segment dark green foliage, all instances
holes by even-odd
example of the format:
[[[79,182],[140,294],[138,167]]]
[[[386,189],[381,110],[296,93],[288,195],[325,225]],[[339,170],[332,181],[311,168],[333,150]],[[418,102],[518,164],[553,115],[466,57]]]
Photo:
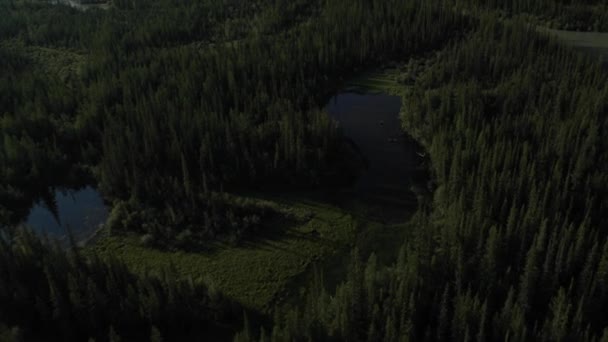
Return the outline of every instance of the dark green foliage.
[[[150,341],[177,340],[203,334],[225,338],[232,324],[236,324],[243,310],[192,280],[176,280],[175,275],[169,270],[158,276],[148,275],[138,276],[128,271],[125,265],[116,260],[102,260],[94,256],[82,256],[78,250],[66,251],[41,241],[29,232],[21,230],[12,240],[2,239],[0,251],[0,321],[12,329],[0,329],[0,335],[22,335],[28,340],[81,341],[93,337],[96,341],[133,340]]]
[[[31,58],[24,47],[18,44],[4,46],[0,43],[0,65],[3,71],[0,76],[0,155],[0,208],[11,209],[12,213],[0,217],[0,222],[5,223],[17,221],[23,214],[22,210],[26,210],[33,198],[43,196],[47,186],[60,183],[78,185],[88,179],[79,165],[92,142],[81,144],[73,121],[76,115],[78,97],[82,95],[72,78],[67,75],[64,79],[57,74],[45,72],[44,68]]]
[[[447,2],[403,0],[249,1],[117,0],[111,10],[79,12],[66,6],[6,1],[0,2],[0,180],[0,224],[19,221],[34,198],[43,197],[48,186],[96,181],[106,197],[115,203],[110,225],[114,232],[133,231],[142,234],[143,245],[190,249],[194,243],[228,235],[236,237],[258,234],[265,220],[281,214],[263,205],[236,200],[230,193],[336,186],[352,183],[361,165],[321,107],[343,79],[368,66],[440,50],[425,70],[399,79],[407,82],[403,122],[423,142],[433,161],[435,199],[419,213],[419,227],[409,236],[394,266],[379,265],[374,254],[364,263],[355,252],[347,280],[331,296],[318,278],[301,308],[277,308],[274,326],[259,330],[248,318],[237,340],[346,340],[350,341],[459,340],[606,340],[608,333],[608,239],[604,228],[608,223],[608,140],[608,78],[605,68],[537,33],[531,24],[508,19],[522,17],[564,28],[608,30],[606,4],[598,1],[457,1]],[[1,242],[0,260],[0,338],[24,339],[56,336],[58,340],[174,340],[199,334],[234,316],[225,302],[190,282],[174,280],[170,272],[159,277],[132,275],[120,262],[82,256],[44,245],[27,233]],[[69,67],[60,68],[41,61],[36,50],[68,55]]]
[[[9,88],[5,97],[10,103],[3,127],[5,172],[11,186],[3,191],[11,208],[23,206],[38,194],[23,189],[35,179],[37,188],[63,181],[31,173],[46,167],[66,176],[80,164],[93,171],[101,190],[108,199],[132,202],[138,211],[153,210],[148,227],[161,226],[167,234],[160,234],[158,229],[143,229],[158,240],[190,230],[194,235],[205,236],[230,233],[229,214],[243,212],[238,208],[227,208],[225,203],[215,203],[216,193],[252,190],[343,186],[351,183],[361,166],[351,146],[342,139],[335,125],[320,108],[327,97],[353,69],[388,60],[402,53],[410,54],[437,47],[452,34],[451,26],[465,22],[460,16],[428,5],[417,7],[414,2],[388,1],[375,3],[343,1],[330,1],[321,3],[276,1],[269,4],[249,4],[261,14],[252,24],[254,33],[247,35],[204,30],[204,24],[216,29],[234,20],[245,20],[250,15],[244,2],[229,6],[208,2],[130,4],[144,7],[136,11],[124,9],[121,3],[108,12],[92,11],[76,15],[61,6],[52,10],[87,19],[96,27],[86,32],[92,36],[75,43],[56,43],[50,38],[42,40],[53,46],[86,47],[89,56],[68,84],[54,85],[53,78],[40,76],[29,67],[21,80],[24,91],[11,94],[20,88]],[[43,6],[19,5],[8,11],[15,20],[30,20],[30,12],[52,11]],[[39,89],[28,83],[29,78],[44,85],[31,96],[23,92]],[[35,116],[28,102],[38,97]],[[64,29],[73,28],[73,22],[56,23]],[[19,34],[36,41],[23,27]],[[161,16],[154,9],[156,5],[166,9]],[[10,77],[23,76],[15,71]],[[205,224],[210,220],[221,223]]]
[[[235,245],[247,239],[254,238],[265,233],[263,223],[272,220],[297,220],[270,203],[235,197],[224,194],[212,193],[207,198],[196,201],[200,206],[210,208],[202,216],[202,222],[187,222],[183,216],[177,214],[179,209],[168,203],[161,209],[153,209],[144,207],[133,201],[126,201],[115,202],[112,212],[105,225],[113,234],[133,232],[142,234],[141,241],[144,246],[190,250],[204,249],[207,242],[221,238]]]
[[[376,268],[373,256],[363,277],[360,262],[355,259],[347,280],[331,297],[320,287],[313,288],[304,307],[282,313],[273,331],[274,341],[298,337],[320,340],[395,340],[393,336],[411,340],[505,340],[590,341],[600,339],[608,328],[605,253],[608,242],[606,209],[608,205],[608,144],[602,137],[607,134],[608,74],[589,59],[555,44],[522,23],[502,25],[492,16],[482,20],[474,33],[464,41],[444,50],[407,93],[403,119],[407,127],[415,127],[430,151],[438,187],[430,220],[424,220],[404,245],[398,262],[390,267]]]
[[[434,47],[448,32],[447,28],[457,19],[443,11],[435,14],[445,18],[431,30],[423,23],[436,13],[432,9],[416,8],[406,2],[380,2],[376,7],[366,3],[331,1],[322,6],[324,15],[275,37],[256,36],[202,51],[183,47],[172,49],[141,49],[127,40],[133,29],[125,28],[129,33],[114,34],[109,50],[97,53],[114,61],[111,65],[102,60],[93,62],[87,74],[91,89],[103,89],[102,93],[92,93],[91,104],[100,109],[100,119],[103,123],[103,154],[98,170],[101,188],[109,196],[126,199],[130,198],[152,208],[172,207],[187,221],[201,221],[204,215],[211,215],[208,201],[211,192],[274,186],[309,187],[319,185],[337,185],[350,178],[357,166],[346,162],[353,159],[347,146],[339,137],[333,122],[318,108],[337,81],[355,67],[390,58],[399,52],[417,51]],[[389,18],[381,16],[391,8]],[[410,43],[396,45],[395,40]]]

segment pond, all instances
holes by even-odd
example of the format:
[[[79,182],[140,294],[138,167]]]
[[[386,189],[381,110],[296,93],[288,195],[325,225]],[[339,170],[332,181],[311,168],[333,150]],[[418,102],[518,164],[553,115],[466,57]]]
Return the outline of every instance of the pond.
[[[414,211],[417,205],[417,198],[411,189],[417,184],[424,184],[428,178],[424,164],[425,155],[420,145],[413,139],[403,132],[399,115],[402,100],[398,96],[352,93],[348,92],[336,95],[329,102],[326,109],[332,118],[337,121],[344,135],[354,143],[366,161],[366,167],[362,174],[352,188],[352,194],[372,208],[375,213],[386,221],[388,219],[402,221],[407,217],[408,212]]]
[[[77,241],[84,241],[96,231],[100,224],[104,223],[108,215],[108,209],[98,191],[89,186],[80,189],[62,190],[51,190],[48,195],[39,200],[31,209],[26,219],[25,224],[40,234],[47,234],[51,237],[65,239],[69,228]]]
[[[336,121],[344,136],[354,144],[366,163],[365,169],[353,185],[332,197],[332,203],[346,209],[352,216],[372,219],[373,223],[368,222],[358,226],[356,244],[363,261],[374,251],[381,264],[391,264],[395,259],[408,231],[405,223],[418,208],[420,195],[413,193],[418,188],[427,188],[428,178],[428,158],[421,145],[403,131],[399,115],[402,104],[400,97],[380,94],[368,94],[352,92],[341,92],[330,99],[325,108],[329,115]],[[345,246],[330,257],[310,266],[301,283],[306,284],[313,284],[316,272],[320,271],[323,275],[326,288],[331,294],[346,277],[351,256],[351,246]]]

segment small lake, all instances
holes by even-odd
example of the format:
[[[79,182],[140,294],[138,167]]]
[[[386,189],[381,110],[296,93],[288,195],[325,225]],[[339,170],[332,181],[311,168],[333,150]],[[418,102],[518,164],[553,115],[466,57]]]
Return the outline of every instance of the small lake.
[[[48,195],[38,201],[31,209],[25,223],[36,232],[42,234],[47,234],[51,237],[58,238],[65,238],[67,235],[67,228],[68,226],[77,241],[81,241],[86,239],[94,233],[100,224],[104,223],[108,215],[108,209],[98,191],[88,186],[81,189],[75,190],[51,190]]]
[[[401,105],[401,100],[398,96],[352,93],[348,92],[336,95],[329,102],[326,109],[332,118],[338,122],[343,134],[355,144],[366,161],[366,168],[353,187],[353,195],[375,208],[381,218],[401,221],[407,218],[408,211],[412,212],[417,206],[416,196],[411,190],[414,183],[424,183],[427,178],[422,149],[418,143],[404,133],[399,116]]]

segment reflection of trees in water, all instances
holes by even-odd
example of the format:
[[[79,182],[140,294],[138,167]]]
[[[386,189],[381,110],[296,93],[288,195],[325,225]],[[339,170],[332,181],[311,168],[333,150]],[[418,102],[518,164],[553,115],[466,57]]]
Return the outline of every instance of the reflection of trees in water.
[[[24,223],[35,232],[48,234],[66,243],[71,239],[79,243],[87,238],[98,229],[100,225],[106,220],[108,212],[101,196],[95,189],[90,186],[76,188],[61,188],[49,187],[40,194],[33,207],[29,210],[29,214],[18,223]]]
[[[46,208],[52,215],[58,224],[61,227],[61,222],[59,212],[57,201],[55,194],[54,188],[47,188],[45,192],[44,190],[40,198],[44,208]]]
[[[85,188],[88,185],[95,184],[95,180],[88,170],[75,166],[61,164],[49,168],[43,177],[33,178],[28,175],[23,175],[19,178],[11,181],[10,185],[0,186],[0,224],[14,226],[23,222],[30,213],[32,208],[38,203],[43,207],[49,210],[56,219],[57,222],[60,223],[57,199],[56,198],[56,189],[68,189],[77,190]]]
[[[345,139],[351,144],[365,164],[352,188],[347,191],[349,199],[358,203],[360,209],[365,206],[365,215],[369,218],[386,223],[405,222],[418,207],[428,207],[432,193],[432,188],[429,184],[429,159],[426,152],[418,142],[402,130],[399,115],[402,100],[395,96],[380,94],[363,94],[347,92],[339,94],[330,99],[327,108],[329,115],[338,122]]]

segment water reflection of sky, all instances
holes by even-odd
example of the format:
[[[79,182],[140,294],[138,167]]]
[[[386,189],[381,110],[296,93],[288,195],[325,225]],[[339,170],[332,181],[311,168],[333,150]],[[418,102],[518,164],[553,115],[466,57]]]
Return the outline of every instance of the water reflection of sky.
[[[89,186],[79,190],[56,190],[54,193],[54,203],[50,200],[45,201],[41,200],[31,209],[26,221],[26,224],[39,233],[46,233],[51,236],[60,237],[66,235],[66,227],[69,227],[77,239],[83,239],[94,231],[107,218],[108,212],[99,193],[94,189]]]

